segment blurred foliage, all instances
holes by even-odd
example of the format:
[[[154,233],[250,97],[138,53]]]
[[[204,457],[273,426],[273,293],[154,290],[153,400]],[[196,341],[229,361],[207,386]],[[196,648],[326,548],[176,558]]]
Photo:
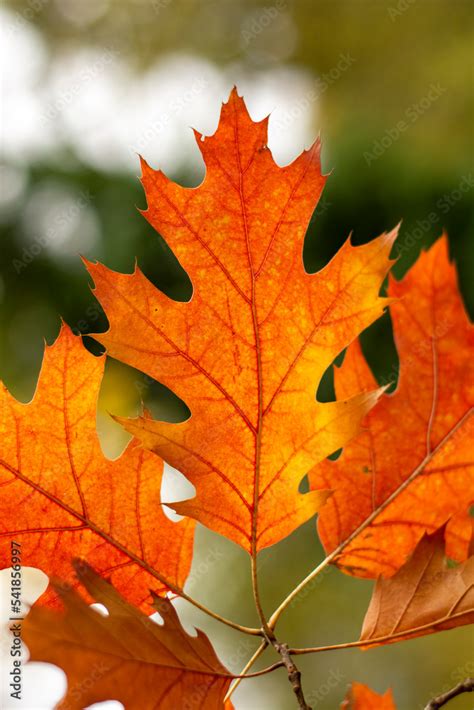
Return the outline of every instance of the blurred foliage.
[[[473,4],[468,0],[277,0],[273,2],[182,0],[6,0],[19,22],[30,22],[45,36],[52,63],[63,51],[86,46],[118,47],[138,73],[169,52],[205,56],[231,73],[236,66],[250,75],[275,66],[296,66],[313,76],[314,90],[297,109],[314,111],[314,132],[322,131],[324,169],[334,170],[309,228],[304,254],[307,270],[316,271],[332,256],[352,229],[354,243],[364,242],[404,219],[394,253],[401,258],[393,271],[398,277],[446,227],[467,307],[474,314],[474,268],[472,190],[474,184],[472,76]],[[82,162],[71,145],[67,153],[7,166],[5,187],[19,170],[25,183],[20,198],[2,214],[1,334],[2,375],[13,392],[25,401],[31,397],[43,351],[43,337],[51,342],[57,334],[60,314],[77,332],[90,333],[106,328],[106,319],[90,291],[87,274],[76,252],[123,272],[134,270],[135,259],[148,277],[170,297],[186,300],[192,292],[189,280],[166,245],[134,208],[145,204],[139,182],[126,173],[102,172]],[[463,672],[472,639],[465,629],[365,653],[350,651],[304,658],[301,663],[315,708],[335,708],[351,679],[368,682],[381,692],[393,684],[400,710],[419,707]],[[296,645],[344,641],[357,637],[371,585],[331,571],[289,614],[281,626],[283,636]],[[254,622],[246,556],[221,538],[201,529],[191,588],[206,603],[243,622]],[[60,257],[47,248],[29,258],[25,207],[37,191],[59,188],[83,196],[100,239],[82,244]],[[106,450],[115,454],[125,440],[106,413],[134,414],[144,399],[157,417],[174,421],[187,417],[187,407],[162,386],[112,360],[108,363],[98,422]],[[261,558],[265,608],[269,611],[322,556],[312,521],[277,548],[263,552]],[[363,348],[381,382],[397,362],[388,315],[363,334]],[[271,678],[252,682],[240,691],[243,707],[288,708],[294,707],[286,680]],[[218,647],[235,671],[240,670],[252,649],[187,609],[189,619],[218,634]],[[172,175],[183,184],[196,183],[195,173]],[[331,396],[331,374],[319,395]],[[465,698],[459,698],[452,710],[471,707]],[[99,353],[98,344],[88,337],[87,346]],[[331,672],[340,674],[334,688],[329,681]],[[439,93],[439,100],[426,100],[431,90]],[[258,705],[251,705],[248,693],[256,693]],[[337,72],[343,57],[350,69]],[[408,127],[396,129],[402,119]]]
[[[138,68],[149,66],[159,54],[189,52],[209,57],[221,66],[242,62],[250,72],[281,63],[292,63],[308,68],[317,76],[328,74],[338,64],[341,54],[351,56],[355,62],[350,71],[333,84],[324,99],[324,110],[320,126],[329,138],[337,136],[339,145],[344,132],[351,143],[354,135],[364,139],[361,145],[369,144],[400,118],[406,108],[423,97],[432,83],[439,83],[449,94],[429,119],[409,132],[399,149],[405,159],[411,157],[412,168],[416,173],[419,160],[436,177],[445,174],[447,163],[453,171],[470,165],[468,148],[472,146],[472,63],[473,5],[469,0],[272,0],[107,0],[6,0],[5,4],[32,21],[47,37],[52,53],[88,44],[119,49]]]

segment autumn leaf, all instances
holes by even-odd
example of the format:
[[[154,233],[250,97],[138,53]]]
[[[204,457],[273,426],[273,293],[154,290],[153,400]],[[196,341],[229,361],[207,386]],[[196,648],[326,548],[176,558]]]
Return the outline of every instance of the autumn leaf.
[[[333,360],[360,332],[381,315],[388,300],[377,295],[389,265],[389,254],[396,231],[356,248],[347,241],[329,264],[317,274],[305,273],[302,257],[304,235],[326,180],[321,173],[319,141],[283,169],[275,163],[267,147],[267,119],[254,123],[235,90],[223,107],[219,126],[213,137],[196,136],[206,164],[206,177],[198,188],[181,187],[142,161],[143,181],[149,207],[143,215],[165,239],[192,280],[194,294],[188,303],[173,301],[153,286],[137,267],[132,275],[119,274],[99,264],[87,264],[95,284],[95,293],[109,318],[110,330],[96,336],[110,354],[165,384],[186,401],[192,416],[181,425],[155,421],[146,415],[134,420],[121,420],[125,428],[187,477],[196,487],[196,497],[173,505],[176,511],[195,519],[253,552],[280,540],[312,516],[327,498],[327,492],[299,493],[300,480],[318,462],[342,446],[358,432],[360,420],[378,399],[376,393],[363,393],[337,402],[319,403],[314,397],[321,378]]]
[[[474,511],[471,507],[467,514],[463,511],[452,516],[446,524],[446,532],[445,536],[447,548],[447,553],[452,560],[461,561],[466,560],[469,556],[474,555]]]
[[[53,346],[47,346],[35,396],[28,405],[16,401],[3,385],[1,392],[0,531],[22,545],[22,565],[38,567],[47,574],[73,581],[70,563],[72,554],[85,556],[101,575],[109,575],[115,586],[133,603],[143,606],[151,588],[160,593],[183,586],[191,565],[194,521],[171,522],[162,511],[160,496],[163,462],[158,456],[144,450],[132,441],[120,457],[112,462],[103,455],[96,432],[96,405],[106,357],[92,356],[64,324]],[[2,546],[2,563],[8,567],[7,547]],[[50,602],[56,597],[48,590],[45,600]]]
[[[341,710],[396,710],[396,707],[391,690],[387,690],[385,694],[381,695],[372,690],[367,686],[361,683],[353,682],[346,699],[341,705]]]
[[[474,497],[474,458],[472,445],[474,430],[472,407],[474,400],[474,331],[467,318],[458,292],[454,267],[449,263],[445,236],[423,255],[402,281],[391,281],[388,294],[397,299],[390,307],[400,363],[400,375],[396,393],[383,397],[365,420],[363,432],[347,446],[336,461],[327,460],[313,470],[310,476],[312,489],[332,488],[335,492],[319,515],[319,534],[327,552],[337,550],[338,546],[352,536],[334,561],[343,571],[363,577],[389,576],[402,566],[425,532],[433,532],[452,518],[447,527],[448,554],[458,559],[466,558],[473,528],[466,511]],[[349,348],[342,367],[335,372],[337,397],[344,398],[362,390],[372,391],[376,384],[357,343]]]
[[[34,605],[22,626],[23,638],[30,651],[30,660],[54,663],[66,672],[68,686],[66,695],[58,706],[58,710],[81,710],[95,703],[113,699],[119,701],[128,709],[175,710],[179,708],[197,710],[220,710],[232,676],[218,659],[207,636],[199,630],[196,636],[189,636],[182,627],[172,603],[166,598],[155,597],[152,611],[159,611],[164,624],[157,623],[126,602],[113,587],[84,562],[76,560],[75,567],[78,578],[87,590],[88,596],[106,607],[107,616],[89,606],[69,585],[56,581],[53,585],[65,608],[61,612]]]
[[[103,455],[96,432],[96,404],[106,357],[94,358],[65,325],[54,345],[47,347],[35,397],[25,405],[1,389],[0,534],[9,537],[23,564],[41,568],[53,578],[48,590],[21,623],[31,660],[51,662],[64,670],[69,686],[61,710],[77,710],[112,699],[129,708],[231,710],[230,698],[241,680],[285,669],[299,708],[308,710],[297,658],[309,654],[387,644],[474,622],[474,517],[467,512],[474,498],[473,405],[474,393],[473,332],[463,308],[444,238],[429,250],[402,281],[390,281],[387,298],[379,296],[396,230],[356,248],[348,241],[322,270],[312,275],[304,270],[302,255],[305,232],[324,185],[318,141],[288,166],[278,167],[267,148],[267,119],[254,123],[237,91],[232,92],[213,137],[196,136],[206,164],[206,177],[197,188],[182,188],[142,160],[142,178],[148,205],[143,214],[166,241],[191,279],[194,293],[187,303],[165,297],[136,267],[133,274],[119,274],[102,265],[86,262],[109,322],[109,330],[96,336],[112,356],[164,383],[188,404],[192,416],[180,425],[153,420],[148,412],[133,420],[116,417],[134,437],[122,455],[112,462]],[[350,574],[378,579],[359,641],[300,648],[290,646],[276,627],[281,614],[332,562]],[[191,563],[195,520],[232,540],[251,553],[251,582],[259,627],[242,626],[191,598],[183,588]],[[328,554],[290,593],[268,617],[259,590],[257,551],[281,540],[322,508],[318,527]],[[188,635],[181,624],[168,592],[174,592],[216,620],[261,642],[238,676],[227,671],[204,634]],[[389,395],[376,384],[356,339],[391,304],[395,338],[401,365],[397,390]],[[160,494],[164,460],[183,472],[195,487],[195,497],[172,505],[185,519],[175,524],[164,515]],[[381,695],[355,682],[341,707],[350,710],[396,710],[391,690]],[[347,347],[345,361],[335,374],[336,402],[319,402],[316,395],[323,376]],[[474,688],[469,677],[428,704],[434,707]],[[250,674],[249,669],[269,646],[281,660]],[[300,483],[309,473],[310,493],[300,493]],[[161,625],[148,617],[155,610],[162,616]],[[12,577],[12,599],[20,594]],[[343,448],[337,461],[326,457]],[[92,601],[103,605],[105,612],[88,605]],[[20,675],[19,660],[9,674]]]
[[[361,640],[383,639],[380,643],[390,643],[456,627],[462,625],[474,623],[474,557],[470,557],[467,561],[452,568],[448,568],[444,551],[444,530],[441,529],[432,535],[427,535],[422,538],[410,560],[393,576],[387,579],[378,578],[363,625]]]

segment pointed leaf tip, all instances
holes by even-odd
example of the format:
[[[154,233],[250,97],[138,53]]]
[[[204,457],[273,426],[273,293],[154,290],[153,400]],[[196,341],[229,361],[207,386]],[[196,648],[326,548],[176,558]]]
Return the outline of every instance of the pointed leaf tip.
[[[185,423],[169,424],[146,417],[124,423],[127,430],[186,476],[196,488],[196,497],[186,504],[187,514],[250,550],[252,535],[260,548],[276,543],[314,514],[310,500],[301,500],[284,522],[275,502],[298,494],[298,486],[309,469],[355,436],[373,395],[346,403],[316,403],[314,393],[326,369],[342,349],[381,314],[384,302],[378,295],[389,264],[387,249],[379,242],[352,250],[345,246],[319,274],[306,274],[301,257],[305,233],[324,185],[319,159],[319,141],[284,169],[278,166],[265,146],[267,121],[255,122],[250,117],[244,101],[234,88],[222,110],[217,130],[205,144],[206,177],[202,184],[190,190],[161,177],[144,182],[148,207],[146,218],[166,241],[193,283],[193,295],[188,303],[173,302],[137,272],[127,278],[105,269],[97,296],[102,303],[111,327],[106,336],[98,338],[112,355],[168,386],[188,405],[192,415]],[[260,503],[252,513],[255,496]],[[261,362],[260,379],[255,375]]]

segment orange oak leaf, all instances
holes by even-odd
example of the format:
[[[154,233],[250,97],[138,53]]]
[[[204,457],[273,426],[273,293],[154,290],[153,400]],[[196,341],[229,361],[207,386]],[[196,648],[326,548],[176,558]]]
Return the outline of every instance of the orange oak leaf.
[[[130,709],[176,710],[181,707],[196,710],[218,710],[223,707],[223,698],[233,677],[219,661],[207,636],[199,630],[196,636],[189,636],[181,625],[172,603],[166,598],[155,597],[152,611],[159,611],[164,624],[157,623],[126,602],[113,587],[84,562],[75,562],[77,577],[87,590],[89,596],[106,607],[108,616],[92,608],[67,584],[55,581],[54,586],[64,605],[64,611],[55,611],[34,604],[22,626],[22,636],[30,651],[30,660],[52,663],[63,669],[67,677],[67,693],[58,706],[58,710],[80,710],[98,702],[114,699]]]
[[[381,695],[372,690],[367,686],[361,683],[353,682],[346,698],[341,705],[341,710],[396,710],[396,707],[391,689],[387,690],[385,694]]]
[[[80,337],[75,337],[67,326],[63,324],[59,337],[52,346],[47,346],[34,398],[28,405],[16,401],[2,384],[0,430],[1,438],[0,469],[0,533],[21,544],[23,565],[38,567],[46,573],[72,580],[70,562],[72,556],[78,554],[87,558],[101,574],[108,575],[119,590],[133,603],[142,606],[149,595],[149,587],[161,593],[183,587],[191,563],[195,521],[185,520],[175,523],[168,519],[161,508],[160,491],[163,468],[163,460],[132,442],[118,459],[110,460],[103,455],[96,432],[96,405],[106,357],[94,357],[84,347]],[[1,545],[1,561],[6,567],[9,563],[6,547]],[[49,589],[44,601],[56,598]]]
[[[431,535],[425,535],[419,543],[412,556],[395,575],[387,579],[380,577],[377,581],[361,633],[361,640],[383,639],[377,645],[390,643],[474,623],[474,557],[470,557],[467,561],[453,568],[448,568],[444,550],[444,532],[442,528]]]
[[[141,161],[148,208],[143,215],[167,241],[193,282],[193,297],[186,303],[173,301],[155,288],[137,268],[132,275],[119,274],[99,264],[87,264],[95,284],[95,294],[105,309],[111,329],[96,336],[112,356],[152,376],[174,390],[188,404],[192,416],[182,424],[168,424],[145,417],[122,421],[127,430],[189,478],[196,488],[196,497],[172,506],[177,512],[194,518],[252,552],[277,542],[313,515],[327,498],[327,492],[299,493],[298,486],[310,468],[357,434],[360,420],[376,401],[377,393],[361,394],[339,402],[319,403],[314,397],[322,375],[342,349],[383,312],[388,300],[377,295],[389,265],[389,257],[396,230],[356,249],[348,241],[325,268],[316,274],[305,273],[302,258],[304,234],[325,182],[320,166],[319,140],[287,167],[278,167],[267,147],[267,119],[254,123],[235,90],[224,105],[216,134],[197,141],[206,165],[206,176],[199,188],[184,188]]]
[[[474,554],[474,512],[471,508],[470,514],[466,515],[463,511],[451,517],[446,526],[446,534],[445,534],[447,554],[453,560],[462,561]]]
[[[389,294],[398,299],[391,307],[395,339],[400,360],[400,376],[396,393],[383,397],[365,420],[363,432],[345,448],[341,456],[335,461],[326,460],[310,474],[312,488],[330,488],[335,491],[319,516],[319,533],[326,550],[333,551],[351,536],[351,540],[335,558],[335,563],[346,572],[365,577],[389,576],[402,566],[425,532],[433,532],[453,517],[447,528],[449,554],[458,558],[467,554],[472,527],[467,515],[469,503],[474,499],[474,420],[472,416],[474,397],[474,330],[468,320],[458,292],[454,267],[449,263],[446,237],[442,237],[428,252],[424,253],[402,281],[390,281]],[[334,372],[337,397],[345,398],[357,391],[373,389],[376,383],[363,357],[359,346],[356,342],[348,350],[342,367]]]

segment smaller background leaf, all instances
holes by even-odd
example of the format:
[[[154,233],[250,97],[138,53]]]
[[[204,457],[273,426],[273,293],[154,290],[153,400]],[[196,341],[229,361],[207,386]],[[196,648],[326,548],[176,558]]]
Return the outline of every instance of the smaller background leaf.
[[[108,616],[91,608],[68,584],[57,581],[53,585],[64,605],[63,612],[34,605],[23,624],[23,638],[30,651],[30,660],[53,663],[63,669],[67,676],[68,688],[66,695],[59,705],[57,710],[80,710],[97,702],[113,699],[120,701],[129,710],[152,708],[156,710],[175,710],[179,708],[192,708],[196,710],[220,710],[232,677],[218,659],[206,635],[199,631],[192,637],[184,631],[173,605],[168,599],[155,597],[154,607],[161,615],[164,624],[158,624],[125,601],[113,587],[84,562],[76,562],[75,567],[78,578],[92,598],[106,607]]]
[[[362,683],[353,682],[346,698],[341,705],[341,710],[396,710],[395,704],[391,689],[387,690],[385,694],[381,695],[372,690]]]

